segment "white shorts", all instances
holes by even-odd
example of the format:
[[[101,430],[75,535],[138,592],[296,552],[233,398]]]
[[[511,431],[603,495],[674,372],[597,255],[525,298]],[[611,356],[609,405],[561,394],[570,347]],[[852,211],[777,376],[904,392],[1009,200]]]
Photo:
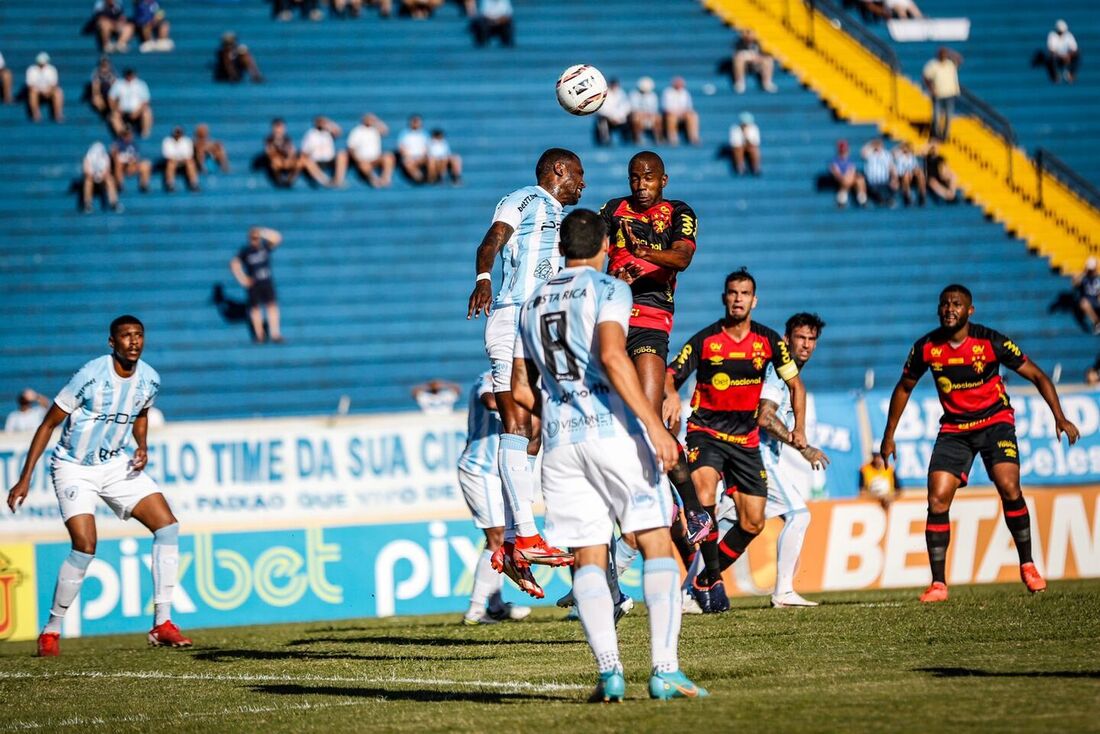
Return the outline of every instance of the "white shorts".
[[[477,528],[481,529],[505,527],[505,512],[503,490],[499,476],[491,473],[474,473],[459,466],[458,470],[458,481],[467,505],[472,515]]]
[[[95,514],[97,498],[102,498],[121,520],[128,520],[135,506],[145,497],[160,492],[154,480],[143,472],[133,473],[129,465],[130,459],[123,454],[103,464],[87,466],[67,461],[55,459],[51,462],[51,476],[64,522],[80,514]]]
[[[765,520],[800,511],[807,511],[806,498],[809,488],[799,486],[799,483],[790,481],[789,472],[782,468],[778,457],[765,447],[761,446],[761,455],[767,474],[767,497],[765,509]],[[719,503],[717,515],[719,519],[735,520],[738,516],[735,504],[731,497],[723,493]]]
[[[546,509],[545,533],[548,541],[557,547],[577,547],[606,545],[612,536],[616,520],[623,533],[669,526],[673,503],[668,483],[645,436],[618,436],[559,446],[544,452],[542,468],[542,491]]]
[[[490,361],[493,389],[495,393],[510,392],[514,349],[518,328],[520,309],[517,305],[505,305],[503,306],[494,306],[486,320],[485,337],[485,349]]]

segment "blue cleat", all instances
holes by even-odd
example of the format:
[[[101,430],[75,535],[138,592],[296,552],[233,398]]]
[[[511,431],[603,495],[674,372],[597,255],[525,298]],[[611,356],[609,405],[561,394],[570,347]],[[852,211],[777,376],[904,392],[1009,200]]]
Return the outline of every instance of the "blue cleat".
[[[649,690],[651,699],[668,700],[675,698],[701,698],[709,695],[707,690],[695,684],[678,670],[664,673],[654,671],[649,681]]]
[[[684,510],[687,529],[687,539],[688,543],[693,545],[702,542],[710,532],[712,528],[712,519],[709,513],[704,511],[702,512],[686,509]]]
[[[625,678],[621,669],[618,668],[599,675],[599,679],[596,687],[588,699],[588,703],[600,703],[623,702],[625,695]]]
[[[719,580],[709,586],[700,586],[698,576],[692,581],[691,593],[704,614],[710,614],[726,612],[730,607],[729,601],[725,591],[723,581]]]

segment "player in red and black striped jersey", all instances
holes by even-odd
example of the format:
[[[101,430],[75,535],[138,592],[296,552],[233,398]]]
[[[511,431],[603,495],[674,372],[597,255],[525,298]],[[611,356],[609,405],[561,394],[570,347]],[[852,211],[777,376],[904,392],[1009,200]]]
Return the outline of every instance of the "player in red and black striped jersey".
[[[666,371],[664,417],[669,421],[679,421],[681,406],[678,390],[693,374],[697,380],[687,427],[688,461],[696,495],[683,497],[686,512],[708,512],[716,529],[717,486],[720,478],[734,493],[739,521],[719,542],[716,530],[706,537],[700,546],[705,566],[693,583],[696,598],[704,612],[724,611],[729,607],[721,581],[721,570],[734,562],[764,527],[767,492],[767,477],[759,447],[758,410],[768,364],[772,364],[778,376],[788,384],[795,424],[790,433],[791,444],[799,449],[806,448],[805,425],[806,392],[787,344],[777,332],[750,319],[757,302],[755,279],[744,268],[727,276],[723,296],[727,311],[723,318],[692,336]]]
[[[1018,550],[1022,579],[1030,592],[1044,591],[1046,584],[1032,562],[1029,513],[1020,488],[1020,470],[1013,410],[999,372],[1002,364],[1032,382],[1048,404],[1055,419],[1056,437],[1065,434],[1071,445],[1079,438],[1078,428],[1065,417],[1055,387],[1045,373],[1024,355],[1014,341],[990,328],[969,321],[974,311],[970,290],[954,283],[941,291],[938,310],[940,327],[917,340],[912,349],[890,401],[888,418],[880,451],[885,460],[895,455],[894,432],[915,386],[925,372],[932,371],[944,415],[929,465],[926,537],[933,582],[921,597],[922,602],[946,601],[945,560],[950,538],[949,508],[957,489],[966,484],[975,456],[979,454],[1001,497],[1005,520]]]

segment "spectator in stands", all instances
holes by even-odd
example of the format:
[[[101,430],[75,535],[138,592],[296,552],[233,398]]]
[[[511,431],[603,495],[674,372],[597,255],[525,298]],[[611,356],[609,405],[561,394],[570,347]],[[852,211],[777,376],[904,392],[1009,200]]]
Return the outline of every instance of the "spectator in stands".
[[[264,157],[268,171],[276,185],[285,186],[292,186],[300,171],[299,158],[295,146],[287,133],[285,121],[280,118],[275,118],[271,124],[271,131],[264,143]]]
[[[195,127],[193,141],[195,165],[199,173],[204,175],[207,171],[206,166],[206,158],[213,158],[218,165],[221,172],[226,173],[230,170],[227,154],[223,143],[210,137],[209,125],[201,123]]]
[[[4,432],[27,432],[37,430],[51,405],[51,401],[44,396],[29,388],[25,388],[17,397],[17,409],[7,415],[4,425]]]
[[[743,175],[746,170],[746,158],[748,162],[748,167],[754,175],[761,175],[760,145],[761,141],[760,131],[751,112],[742,112],[737,123],[730,126],[729,141],[734,169],[738,175]]]
[[[51,64],[49,55],[43,51],[36,55],[35,64],[28,67],[25,77],[26,91],[28,110],[32,120],[38,123],[41,119],[40,104],[45,101],[50,104],[55,122],[63,122],[64,118],[63,108],[64,102],[64,96],[59,81],[57,69]]]
[[[118,52],[125,53],[129,50],[128,44],[135,30],[133,24],[127,19],[120,0],[99,0],[94,5],[92,23],[96,31],[102,53]],[[112,42],[112,38],[118,39]]]
[[[846,140],[839,140],[836,147],[838,154],[829,162],[829,172],[837,188],[836,200],[838,207],[844,208],[848,203],[850,191],[855,190],[857,202],[861,207],[867,203],[866,181],[853,162],[849,159],[849,146]]]
[[[663,142],[664,123],[660,110],[660,101],[655,91],[655,84],[652,78],[645,76],[638,79],[636,90],[630,93],[631,125],[635,144],[640,144],[646,131],[651,133],[655,143]]]
[[[1048,33],[1045,53],[1038,53],[1048,71],[1051,81],[1056,84],[1063,80],[1071,84],[1075,81],[1080,58],[1077,42],[1074,36],[1070,31],[1066,21],[1060,19],[1056,21],[1054,29]]]
[[[361,123],[351,130],[347,143],[349,157],[352,163],[373,188],[387,187],[391,185],[393,172],[396,162],[395,154],[382,150],[382,137],[389,134],[388,126],[374,114],[368,113],[361,118]],[[375,172],[380,171],[381,175]]]
[[[462,157],[453,153],[442,129],[437,128],[432,131],[428,146],[428,157],[427,174],[429,182],[440,182],[444,176],[449,174],[452,182],[457,185],[461,184],[462,168]]]
[[[892,156],[886,149],[882,138],[874,138],[861,148],[861,156],[864,161],[864,174],[868,196],[877,203],[893,208],[897,205],[895,197],[898,187],[898,179]]]
[[[427,162],[429,138],[423,129],[423,121],[419,115],[412,115],[409,119],[407,128],[400,133],[397,143],[398,151],[398,157],[402,170],[413,182],[420,183],[425,181],[427,170]]]
[[[699,121],[698,116],[693,107],[692,97],[682,77],[677,76],[672,79],[671,85],[663,90],[661,101],[661,105],[665,120],[665,131],[670,145],[677,145],[679,141],[679,133],[680,125],[684,126],[688,141],[692,145],[699,145]]]
[[[957,72],[963,61],[962,56],[946,47],[940,47],[935,58],[928,61],[923,68],[922,79],[932,99],[931,137],[938,140],[946,140],[951,118],[953,116],[955,101],[962,91]]]
[[[324,14],[318,6],[318,0],[273,0],[273,11],[277,20],[282,21],[290,21],[293,17],[293,9],[297,8],[300,12],[303,18],[307,17],[311,20],[315,21],[319,21],[324,18]]]
[[[111,146],[111,156],[115,178],[119,191],[123,190],[126,177],[137,175],[139,179],[139,188],[142,193],[148,192],[152,169],[151,161],[141,157],[140,153],[131,128],[125,127],[120,136]]]
[[[886,19],[896,18],[901,19],[918,19],[924,17],[914,0],[861,0],[861,9],[865,17],[869,14],[877,18]]]
[[[402,0],[402,12],[414,19],[421,20],[430,18],[437,9],[443,5],[443,0]]]
[[[1098,264],[1096,257],[1089,257],[1086,262],[1084,271],[1074,276],[1073,283],[1080,310],[1088,319],[1094,334],[1100,334],[1100,292],[1100,275],[1097,271]]]
[[[2,53],[0,53],[0,101],[4,104],[12,104],[13,100],[12,90],[13,88],[13,76],[11,71],[7,66]]]
[[[99,62],[91,77],[88,90],[89,101],[94,109],[102,115],[107,115],[110,110],[107,98],[109,91],[117,80],[117,75],[109,57],[105,55],[100,57]]]
[[[247,246],[242,247],[230,263],[230,269],[235,278],[248,293],[249,313],[254,341],[261,344],[266,340],[264,318],[266,312],[268,333],[272,342],[283,343],[280,326],[280,312],[275,292],[271,262],[271,254],[281,243],[283,238],[280,232],[271,228],[253,227],[249,230]]]
[[[174,43],[169,36],[170,26],[166,18],[166,13],[160,6],[158,0],[135,0],[133,21],[142,41],[139,47],[140,52],[145,53],[156,51],[168,52],[174,50]]]
[[[958,192],[957,178],[940,153],[937,145],[934,141],[929,144],[924,154],[925,164],[925,175],[927,188],[940,199],[947,202],[957,202]]]
[[[461,396],[462,388],[456,384],[443,380],[432,380],[426,383],[412,387],[412,395],[423,413],[431,415],[446,415],[452,413],[455,405]]]
[[[97,189],[102,190],[111,209],[120,213],[123,209],[118,200],[118,191],[115,176],[112,169],[112,159],[103,143],[97,141],[90,146],[84,157],[82,164],[82,193],[81,204],[84,213],[91,213],[93,209],[92,201]]]
[[[608,84],[607,95],[604,102],[596,113],[596,136],[598,145],[610,146],[614,133],[625,139],[631,132],[630,118],[631,108],[629,97],[621,85],[618,79],[612,78]]]
[[[199,191],[199,186],[193,141],[185,135],[182,127],[177,126],[172,129],[171,135],[164,138],[162,142],[162,155],[164,159],[164,181],[165,189],[169,192],[175,192],[175,178],[176,172],[179,167],[183,168],[189,187],[192,191]]]
[[[861,467],[859,477],[859,489],[861,498],[877,500],[885,510],[896,499],[901,488],[900,480],[896,476],[894,467],[887,465],[882,456],[877,453],[873,453],[868,462]]]
[[[334,121],[322,116],[314,118],[314,126],[303,135],[300,151],[300,167],[318,184],[328,187],[343,187],[348,163],[347,150],[336,150],[336,139],[342,135],[342,130]],[[332,171],[331,178],[325,171],[326,167]]]
[[[894,167],[905,206],[911,206],[913,199],[913,189],[916,188],[917,200],[920,206],[924,206],[926,201],[926,182],[924,169],[909,142],[902,142],[892,151]]]
[[[122,79],[116,80],[108,92],[108,101],[111,112],[109,118],[110,124],[116,135],[120,135],[126,126],[139,125],[141,137],[145,138],[149,136],[153,122],[153,114],[150,102],[150,92],[147,84],[137,76],[135,71],[131,68],[125,70]]]
[[[254,59],[246,45],[239,43],[234,32],[224,32],[221,38],[221,44],[217,52],[214,73],[214,80],[235,83],[242,80],[246,72],[254,83],[262,83],[264,79]]]
[[[739,94],[746,92],[746,73],[750,71],[759,75],[762,87],[767,93],[776,93],[778,89],[773,82],[774,61],[773,57],[763,52],[760,47],[758,38],[752,30],[745,30],[735,43],[731,62],[732,66],[735,91]]]
[[[510,47],[514,45],[513,9],[511,0],[478,0],[477,13],[470,23],[476,46],[481,47],[486,45],[492,37],[497,36],[505,47]]]

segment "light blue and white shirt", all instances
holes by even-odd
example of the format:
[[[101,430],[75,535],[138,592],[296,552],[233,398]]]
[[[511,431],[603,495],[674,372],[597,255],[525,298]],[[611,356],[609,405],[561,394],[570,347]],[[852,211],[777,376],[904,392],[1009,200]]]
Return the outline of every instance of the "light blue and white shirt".
[[[77,372],[54,399],[55,404],[70,415],[63,424],[62,435],[52,455],[56,459],[86,465],[102,464],[122,454],[130,441],[134,421],[142,411],[153,406],[160,387],[160,375],[145,362],[139,360],[133,375],[128,378],[120,377],[114,369],[113,356],[109,354],[89,361]]]
[[[561,269],[562,259],[558,248],[560,224],[563,218],[563,208],[560,202],[539,185],[521,188],[504,197],[497,205],[493,221],[508,224],[513,230],[513,234],[501,251],[503,276],[502,285],[493,303],[494,307],[523,304],[529,299],[537,286],[553,277]]]
[[[531,299],[524,304],[520,316],[520,331],[514,351],[516,359],[529,359],[535,363],[541,376],[543,441],[545,449],[597,439],[645,433],[641,423],[612,386],[598,357],[600,345],[597,326],[602,322],[618,323],[626,334],[633,300],[629,286],[617,279],[586,266],[567,268],[536,290]]]
[[[494,393],[490,369],[479,376],[469,392],[467,435],[466,445],[458,461],[459,468],[480,476],[498,474],[497,452],[500,435],[503,431],[503,426],[497,411],[489,410],[481,399],[483,395]]]
[[[766,371],[763,387],[760,396],[760,401],[767,400],[778,405],[776,414],[779,419],[789,430],[793,430],[794,424],[794,413],[790,397],[790,392],[786,382],[779,377],[773,366],[769,364]],[[769,435],[765,431],[761,431],[761,445],[763,458],[777,463],[784,443]]]

